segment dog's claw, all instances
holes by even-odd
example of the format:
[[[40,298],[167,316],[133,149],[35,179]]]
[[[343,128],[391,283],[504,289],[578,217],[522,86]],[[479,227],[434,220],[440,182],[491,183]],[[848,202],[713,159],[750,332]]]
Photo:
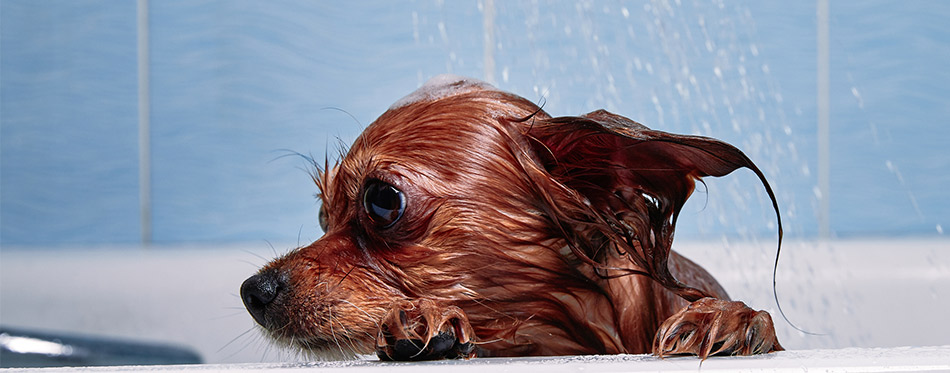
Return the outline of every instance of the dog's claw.
[[[377,355],[381,360],[392,361],[407,361],[470,358],[475,356],[474,333],[463,311],[456,306],[440,307],[433,301],[426,298],[414,302],[406,301],[395,301],[389,313],[381,321],[376,346]]]
[[[718,355],[752,355],[784,350],[776,339],[773,322],[767,312],[753,310],[740,301],[728,301],[712,298],[701,298],[667,319],[660,327],[654,340],[653,353],[660,357],[671,355],[696,355],[703,359]]]

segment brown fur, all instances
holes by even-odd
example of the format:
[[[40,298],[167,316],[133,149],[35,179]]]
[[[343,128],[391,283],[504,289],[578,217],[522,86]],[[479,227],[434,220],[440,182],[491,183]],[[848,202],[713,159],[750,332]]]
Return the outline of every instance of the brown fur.
[[[258,320],[275,339],[313,353],[340,356],[368,353],[386,343],[380,329],[409,316],[393,309],[412,309],[419,299],[423,322],[405,329],[425,342],[435,333],[431,329],[454,325],[459,339],[474,342],[479,356],[504,356],[627,353],[694,353],[704,357],[701,343],[676,334],[682,325],[667,325],[663,339],[656,333],[675,312],[705,297],[728,299],[724,290],[704,269],[670,250],[676,215],[700,176],[722,176],[741,166],[762,174],[737,149],[713,139],[667,134],[649,129],[620,116],[600,111],[581,117],[553,118],[522,97],[480,86],[451,96],[413,102],[387,111],[365,130],[338,165],[318,173],[316,178],[327,223],[325,236],[276,260],[261,270],[280,274],[281,291]],[[407,201],[404,215],[390,229],[377,229],[367,217],[361,202],[364,185],[369,179],[381,179],[402,191]],[[749,333],[774,333],[770,323]],[[735,348],[725,353],[751,353]],[[679,324],[691,319],[679,314]]]

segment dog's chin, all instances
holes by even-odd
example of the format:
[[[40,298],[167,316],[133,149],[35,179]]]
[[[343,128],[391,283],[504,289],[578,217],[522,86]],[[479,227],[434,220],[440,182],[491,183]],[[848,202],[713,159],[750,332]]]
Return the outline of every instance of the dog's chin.
[[[280,335],[265,329],[264,333],[270,338],[273,343],[281,348],[308,360],[327,361],[332,361],[366,359],[374,352],[374,342],[354,339],[343,336],[312,337],[286,336]]]

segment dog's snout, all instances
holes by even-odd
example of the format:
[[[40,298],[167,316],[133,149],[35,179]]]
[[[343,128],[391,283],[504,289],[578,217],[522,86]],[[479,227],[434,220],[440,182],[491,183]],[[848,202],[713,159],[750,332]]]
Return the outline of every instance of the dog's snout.
[[[267,308],[277,297],[283,286],[279,275],[274,271],[266,271],[250,277],[244,281],[241,287],[241,297],[245,306],[256,322],[263,326],[267,326],[264,319],[265,312]]]

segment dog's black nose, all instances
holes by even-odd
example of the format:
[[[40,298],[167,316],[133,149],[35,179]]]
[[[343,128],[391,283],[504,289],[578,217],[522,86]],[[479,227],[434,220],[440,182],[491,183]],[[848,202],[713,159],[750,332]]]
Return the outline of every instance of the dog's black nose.
[[[277,297],[283,286],[279,275],[274,271],[266,271],[250,277],[244,281],[241,287],[241,297],[245,306],[256,322],[266,327],[264,316],[267,308]]]

